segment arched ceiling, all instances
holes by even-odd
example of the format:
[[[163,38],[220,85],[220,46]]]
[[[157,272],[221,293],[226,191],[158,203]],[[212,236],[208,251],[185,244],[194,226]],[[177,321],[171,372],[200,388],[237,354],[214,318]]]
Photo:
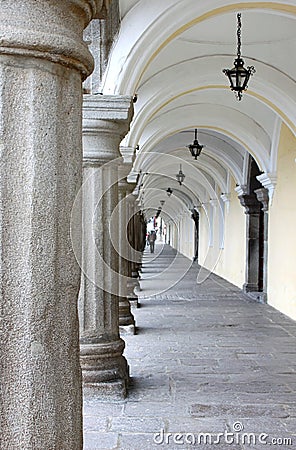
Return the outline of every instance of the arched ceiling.
[[[129,133],[121,145],[138,149],[131,176],[141,174],[138,188],[142,206],[150,211],[158,207],[162,193],[169,187],[176,188],[176,175],[181,161],[186,175],[184,183],[170,199],[173,213],[211,200],[222,193],[228,194],[230,176],[239,185],[246,185],[246,167],[249,154],[253,156],[262,172],[272,179],[276,180],[276,154],[280,128],[283,121],[295,134],[296,126],[296,91],[295,87],[296,67],[294,52],[296,41],[296,0],[259,2],[254,0],[246,2],[213,0],[202,1],[190,0],[119,0],[121,15],[121,28],[110,58],[104,81],[103,94],[137,95],[138,100],[135,104],[135,112]],[[242,55],[246,65],[255,65],[256,71],[242,100],[238,102],[229,88],[226,76],[222,73],[222,69],[232,67],[236,52],[236,12],[242,12]],[[198,128],[198,140],[205,146],[200,157],[195,162],[186,146],[193,142],[194,128]]]

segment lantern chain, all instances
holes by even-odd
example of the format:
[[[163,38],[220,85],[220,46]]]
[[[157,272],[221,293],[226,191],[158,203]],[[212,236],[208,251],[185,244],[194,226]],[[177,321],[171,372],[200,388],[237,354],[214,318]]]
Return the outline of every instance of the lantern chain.
[[[237,55],[239,59],[241,56],[241,25],[242,27],[241,20],[241,15],[239,12],[237,15]]]

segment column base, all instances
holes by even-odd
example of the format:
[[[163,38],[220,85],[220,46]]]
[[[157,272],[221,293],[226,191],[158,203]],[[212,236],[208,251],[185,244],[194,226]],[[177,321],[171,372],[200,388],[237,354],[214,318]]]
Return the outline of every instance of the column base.
[[[126,398],[127,394],[127,386],[125,382],[121,380],[116,381],[101,382],[90,384],[83,384],[83,395],[92,397],[94,396],[102,400],[122,400]]]
[[[119,325],[119,329],[120,335],[124,336],[125,335],[135,335],[136,333],[136,328],[135,324],[132,324],[128,325]]]
[[[132,309],[137,308],[141,307],[140,306],[140,303],[139,303],[137,295],[133,293],[129,296],[128,297],[129,302]]]
[[[248,296],[249,297],[259,303],[266,304],[267,302],[267,295],[265,292],[259,291],[245,291],[245,292]]]
[[[243,286],[243,291],[244,293],[255,292],[259,292],[258,284],[256,283],[245,283]]]
[[[119,300],[119,325],[125,326],[130,325],[135,325],[135,320],[133,315],[131,312],[131,308],[128,297],[120,297]]]
[[[115,341],[99,343],[81,343],[80,358],[81,362],[83,386],[84,393],[96,395],[102,399],[114,398],[115,399],[122,399],[126,397],[129,378],[129,368],[126,359],[122,354],[125,345],[123,339],[119,339]]]

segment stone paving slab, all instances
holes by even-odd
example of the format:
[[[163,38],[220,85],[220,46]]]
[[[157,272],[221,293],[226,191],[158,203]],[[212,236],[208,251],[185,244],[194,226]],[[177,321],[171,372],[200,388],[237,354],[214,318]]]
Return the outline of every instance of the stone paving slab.
[[[121,402],[107,402],[91,396],[84,399],[84,450],[102,450],[204,449],[237,449],[296,448],[296,323],[267,305],[258,304],[228,282],[212,274],[203,284],[196,285],[196,274],[199,269],[196,263],[189,264],[188,260],[167,246],[156,245],[156,254],[145,253],[141,284],[140,299],[141,307],[134,311],[137,325],[137,335],[124,337],[126,344],[125,354],[130,366],[131,380],[128,398]],[[236,441],[231,444],[225,442],[224,438],[217,444],[206,442],[203,433],[210,433],[212,440],[226,432],[235,434]],[[257,438],[262,432],[267,435],[268,442],[264,444],[249,445],[241,440],[244,432]],[[285,443],[271,445],[271,438],[280,439],[292,439],[292,445]],[[178,284],[174,285],[176,278],[176,267],[185,274]],[[177,261],[176,266],[164,271],[175,257]],[[156,293],[163,286],[170,287],[164,292]],[[235,432],[234,426],[243,428]],[[158,276],[149,279],[152,273]],[[192,435],[196,441],[191,443]]]

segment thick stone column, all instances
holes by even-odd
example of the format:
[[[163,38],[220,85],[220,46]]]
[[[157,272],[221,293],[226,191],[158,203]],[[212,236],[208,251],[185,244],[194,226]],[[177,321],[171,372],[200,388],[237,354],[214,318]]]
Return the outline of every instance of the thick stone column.
[[[1,293],[0,406],[1,449],[73,450],[82,448],[81,391],[81,373],[79,362],[77,300],[80,276],[80,271],[73,253],[70,236],[70,221],[72,205],[81,183],[81,137],[82,81],[93,69],[93,60],[82,38],[83,29],[102,7],[102,0],[16,0],[10,1],[0,0],[1,41],[0,46],[0,114],[1,154]],[[78,235],[82,225],[79,220],[75,227]]]
[[[259,271],[260,263],[259,251],[260,235],[259,233],[260,229],[260,204],[255,195],[244,194],[238,197],[245,210],[247,221],[246,226],[247,234],[246,238],[247,242],[246,253],[246,281],[243,287],[245,292],[260,292],[260,275]]]
[[[120,157],[119,144],[128,130],[132,115],[132,103],[130,97],[116,96],[98,96],[86,95],[84,99],[83,114],[83,146],[84,174],[83,197],[83,237],[82,282],[79,306],[81,335],[81,361],[83,377],[86,392],[95,390],[101,397],[115,396],[120,398],[125,397],[128,379],[128,366],[123,356],[124,342],[119,336],[119,279],[118,254],[115,248],[118,242],[112,245],[109,226],[112,226],[112,236],[118,236],[118,218],[111,216],[118,202],[118,161],[111,165],[111,161]]]
[[[126,178],[120,178],[119,185],[119,214],[120,218],[119,235],[119,250],[120,254],[119,261],[119,272],[124,278],[120,278],[119,289],[119,320],[120,332],[123,334],[135,334],[135,322],[133,314],[131,312],[131,306],[128,299],[127,282],[129,274],[128,269],[128,263],[127,228],[128,220],[127,201],[126,197],[128,190],[128,184]]]

